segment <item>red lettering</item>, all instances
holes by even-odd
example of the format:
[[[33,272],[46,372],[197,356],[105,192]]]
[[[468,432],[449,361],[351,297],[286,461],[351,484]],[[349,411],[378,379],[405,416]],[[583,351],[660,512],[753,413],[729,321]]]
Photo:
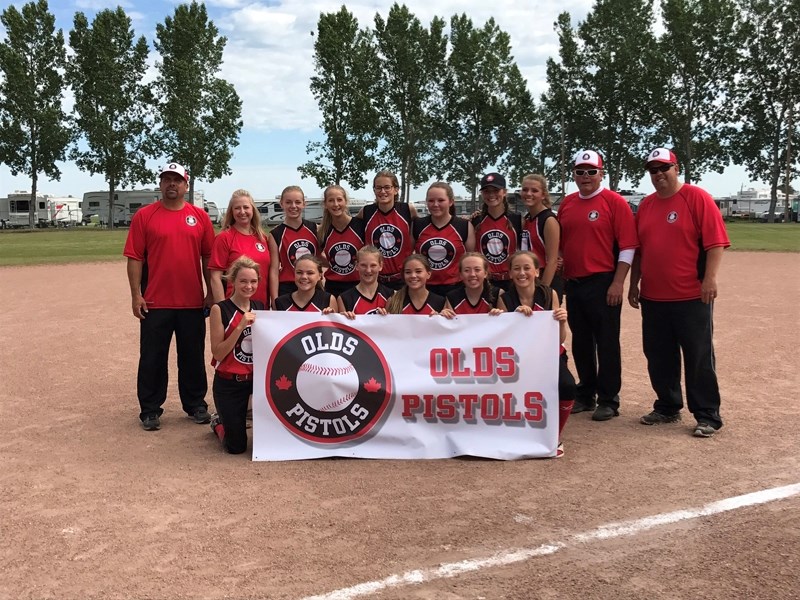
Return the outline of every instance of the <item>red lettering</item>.
[[[481,397],[481,417],[487,421],[494,421],[500,419],[500,400],[498,394],[486,394]]]
[[[460,395],[458,401],[464,404],[464,416],[463,414],[465,420],[471,420],[475,418],[473,410],[474,404],[479,402],[479,396],[476,394],[467,394],[463,395]]]
[[[515,399],[512,393],[503,393],[503,403],[504,411],[503,420],[508,421],[522,421],[522,415],[519,411],[515,409],[514,402]]]
[[[420,399],[418,395],[402,395],[403,407],[402,417],[409,418],[413,417],[413,413],[418,412],[421,408],[421,404]]]
[[[495,353],[497,364],[496,375],[501,378],[513,378],[516,374],[516,362],[515,360],[516,354],[513,348],[509,347],[500,347],[496,349]]]
[[[544,410],[542,393],[536,392],[526,392],[525,394],[524,401],[526,412],[525,416],[526,420],[533,422],[542,422],[544,419]]]
[[[429,420],[433,419],[434,415],[434,411],[436,396],[427,394],[423,396],[424,403],[425,401],[423,416],[425,419]]]
[[[451,420],[455,419],[457,415],[456,406],[456,398],[452,395],[447,394],[438,396],[437,401],[437,418],[444,420]]]
[[[435,348],[430,351],[430,374],[435,379],[448,377],[449,364],[447,351],[442,348]]]
[[[493,373],[494,369],[493,353],[491,348],[485,347],[473,348],[474,361],[475,361],[474,373],[475,377],[491,377]]]
[[[452,348],[450,351],[452,355],[452,370],[451,372],[453,377],[471,377],[471,369],[463,367],[463,354],[461,348]]]

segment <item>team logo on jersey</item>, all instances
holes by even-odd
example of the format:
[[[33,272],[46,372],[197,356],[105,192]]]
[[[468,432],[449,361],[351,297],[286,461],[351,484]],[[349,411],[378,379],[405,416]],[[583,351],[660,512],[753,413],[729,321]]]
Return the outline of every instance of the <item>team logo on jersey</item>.
[[[382,224],[375,229],[372,234],[372,244],[379,248],[384,258],[392,258],[398,255],[401,251],[403,243],[403,233],[399,228],[392,224]]]
[[[311,254],[315,254],[315,248],[312,242],[303,239],[299,240],[295,240],[288,245],[287,254],[290,264],[294,267],[297,260],[306,255]]]
[[[499,230],[490,230],[481,236],[480,242],[482,253],[490,263],[495,265],[502,264],[508,259],[508,249],[510,245],[510,240],[507,234]]]
[[[197,225],[197,221],[196,217],[190,215],[186,217],[185,221],[188,225],[193,227]]]
[[[427,256],[432,270],[442,270],[451,265],[455,257],[456,249],[452,242],[446,239],[437,237],[427,240],[421,245],[420,250],[421,254]]]
[[[592,222],[597,220],[599,217],[599,212],[596,210],[591,210],[588,214],[588,220]]]
[[[264,244],[260,242],[257,242],[255,245],[255,249],[256,247],[257,251],[262,252],[262,253],[266,251],[266,248]]]
[[[275,346],[269,358],[266,371],[266,395],[271,408],[278,419],[293,434],[311,442],[330,444],[360,440],[378,424],[391,403],[393,385],[390,371],[384,356],[372,340],[361,332],[344,325],[327,322],[318,322],[305,325],[289,333]]]
[[[249,365],[253,364],[252,348],[251,327],[247,326],[243,331],[233,350],[233,356],[238,362]]]
[[[667,222],[669,223],[673,223],[677,221],[678,217],[678,213],[676,211],[672,211],[668,213],[667,218]]]
[[[349,242],[341,242],[333,245],[328,253],[329,262],[331,271],[339,275],[348,275],[354,272],[356,263],[357,249],[354,245]]]

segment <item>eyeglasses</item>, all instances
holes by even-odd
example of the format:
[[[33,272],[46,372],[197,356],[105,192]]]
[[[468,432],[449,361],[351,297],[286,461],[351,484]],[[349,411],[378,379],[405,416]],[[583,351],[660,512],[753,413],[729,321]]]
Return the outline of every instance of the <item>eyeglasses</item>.
[[[670,170],[675,164],[664,164],[660,166],[656,167],[648,167],[647,169],[650,174],[654,175],[660,172],[664,173]]]
[[[599,169],[574,169],[574,174],[577,176],[586,176],[584,175],[592,176],[596,176],[599,171]]]
[[[386,192],[390,191],[395,187],[392,185],[385,185],[383,186],[374,186],[373,190],[377,191],[381,191]]]

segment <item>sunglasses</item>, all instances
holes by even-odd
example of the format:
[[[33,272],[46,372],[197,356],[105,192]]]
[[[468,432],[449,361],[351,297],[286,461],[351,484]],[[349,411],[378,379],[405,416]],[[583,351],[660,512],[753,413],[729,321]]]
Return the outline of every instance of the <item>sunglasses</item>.
[[[586,175],[591,176],[595,176],[599,171],[599,169],[574,169],[574,174],[577,176],[584,176]]]
[[[652,176],[660,172],[664,173],[670,170],[675,164],[664,164],[657,167],[648,167],[647,170]]]

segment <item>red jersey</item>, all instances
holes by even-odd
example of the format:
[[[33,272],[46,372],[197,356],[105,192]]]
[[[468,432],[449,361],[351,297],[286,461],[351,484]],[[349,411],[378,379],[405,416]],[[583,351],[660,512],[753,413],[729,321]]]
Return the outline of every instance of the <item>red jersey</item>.
[[[720,211],[709,194],[697,186],[684,183],[680,190],[670,198],[662,198],[654,193],[644,198],[637,209],[636,220],[640,242],[641,270],[641,297],[655,301],[681,301],[701,298],[701,285],[704,269],[705,251],[717,247],[729,247],[730,243]]]
[[[247,326],[240,334],[233,350],[220,361],[212,358],[211,364],[217,372],[233,375],[247,375],[253,373],[253,361],[251,331],[251,327]],[[217,304],[220,308],[222,321],[225,330],[224,339],[228,338],[239,324],[244,314],[229,298]],[[265,305],[258,301],[251,301],[250,311],[263,310]]]
[[[279,271],[279,283],[293,282],[295,278],[294,266],[297,259],[308,254],[316,256],[318,252],[317,239],[317,225],[311,221],[303,220],[300,226],[295,229],[283,223],[274,228],[269,234],[274,238],[278,249]]]
[[[214,240],[209,266],[209,270],[226,271],[233,262],[242,256],[246,256],[258,263],[260,270],[260,280],[258,288],[252,298],[266,305],[268,304],[268,279],[270,263],[270,254],[266,239],[260,241],[257,236],[250,234],[244,234],[232,227],[220,232]],[[233,282],[228,279],[226,287],[226,298],[231,296],[233,289]]]
[[[350,311],[356,314],[375,314],[379,308],[384,308],[395,291],[379,283],[375,295],[371,298],[366,297],[355,287],[348,290],[341,294],[340,298],[346,311]]]
[[[186,202],[180,210],[170,210],[164,207],[161,200],[141,208],[134,214],[128,234],[123,253],[126,257],[143,262],[141,291],[149,309],[198,309],[203,307],[205,297],[201,259],[210,257],[214,238],[213,226],[205,210]]]
[[[522,249],[531,251],[538,257],[541,270],[547,266],[544,228],[548,219],[556,217],[550,208],[546,208],[534,216],[526,215],[523,225],[523,234]]]
[[[364,232],[363,221],[354,217],[343,230],[339,231],[332,226],[327,233],[323,242],[323,250],[328,260],[329,266],[325,274],[325,280],[334,282],[359,282],[359,276],[356,270],[358,250],[364,246]]]
[[[469,222],[458,217],[452,217],[448,223],[440,228],[433,224],[431,216],[415,219],[413,225],[413,232],[416,239],[415,252],[427,256],[432,272],[428,281],[428,285],[452,285],[460,282],[459,261],[466,251],[466,243],[468,235]]]
[[[330,307],[331,294],[320,289],[318,287],[311,299],[306,305],[301,306],[295,303],[291,293],[276,298],[275,303],[276,310],[298,312],[321,312],[326,308]]]
[[[373,245],[381,251],[383,258],[382,276],[389,276],[401,274],[403,261],[412,253],[411,220],[409,204],[395,202],[392,208],[386,213],[380,212],[377,203],[363,207],[363,215],[365,234],[364,238],[366,243]]]
[[[461,287],[454,290],[447,295],[447,299],[456,314],[485,314],[490,312],[490,310],[496,307],[499,291],[497,288],[492,287],[488,294],[484,289],[477,303],[473,305],[467,296],[465,288]]]
[[[419,309],[414,305],[408,296],[407,292],[399,291],[395,293],[405,293],[404,298],[403,307],[400,314],[413,315],[430,315],[440,312],[444,309],[446,300],[444,297],[431,292],[429,292],[425,302]]]
[[[476,216],[472,221],[475,230],[477,247],[490,264],[490,273],[493,279],[508,279],[509,266],[508,261],[509,257],[520,248],[520,240],[522,233],[521,215],[511,211],[502,215],[496,219],[488,214]]]
[[[565,279],[580,278],[599,273],[615,272],[619,250],[636,249],[639,245],[633,214],[625,199],[615,192],[602,187],[588,198],[582,198],[577,191],[565,197],[558,212],[558,219],[562,229],[561,244]]]

